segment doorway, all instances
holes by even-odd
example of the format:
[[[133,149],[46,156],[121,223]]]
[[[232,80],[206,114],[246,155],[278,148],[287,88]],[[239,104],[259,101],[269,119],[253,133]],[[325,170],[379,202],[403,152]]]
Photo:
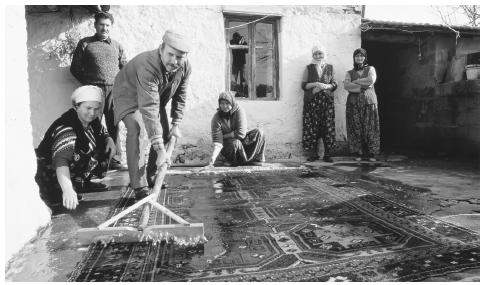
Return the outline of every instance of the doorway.
[[[398,153],[409,149],[408,141],[405,134],[408,134],[411,125],[409,113],[413,109],[409,105],[409,101],[405,100],[403,92],[407,70],[403,61],[410,60],[417,52],[414,45],[407,43],[400,43],[362,40],[362,47],[367,50],[368,56],[368,63],[376,68],[377,76],[377,80],[375,86],[375,90],[377,94],[380,124],[381,150],[384,153]]]

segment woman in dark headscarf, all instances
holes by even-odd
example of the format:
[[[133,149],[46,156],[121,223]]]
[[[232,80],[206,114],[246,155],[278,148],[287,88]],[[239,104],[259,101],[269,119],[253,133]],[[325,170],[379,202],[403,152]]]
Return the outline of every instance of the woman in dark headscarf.
[[[361,48],[357,48],[353,53],[354,67],[345,74],[344,87],[349,93],[346,105],[346,116],[347,132],[350,150],[355,156],[357,161],[361,161],[362,157],[370,161],[376,161],[374,155],[378,154],[380,150],[380,134],[377,97],[375,91],[374,84],[377,78],[375,68],[367,64],[367,51]]]
[[[306,68],[303,75],[302,86],[304,93],[303,118],[303,147],[309,161],[313,161],[318,159],[318,139],[322,138],[324,146],[324,152],[323,161],[329,162],[333,161],[329,154],[334,149],[335,139],[335,125],[334,96],[333,91],[337,89],[337,85],[334,76],[333,65],[325,63],[327,55],[323,47],[319,46],[315,46],[312,50],[312,62]]]
[[[208,166],[212,166],[220,152],[232,166],[245,165],[259,165],[265,161],[264,151],[265,149],[265,139],[261,130],[257,128],[247,132],[247,121],[245,111],[234,101],[234,95],[229,91],[220,93],[218,101],[219,107],[213,118],[211,123],[212,135],[214,146],[213,152],[210,160]]]

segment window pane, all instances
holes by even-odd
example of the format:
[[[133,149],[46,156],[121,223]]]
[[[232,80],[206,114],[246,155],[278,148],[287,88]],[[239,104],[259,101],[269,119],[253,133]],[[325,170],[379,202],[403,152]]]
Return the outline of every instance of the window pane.
[[[231,71],[230,90],[235,92],[235,97],[248,97],[247,73],[248,51],[248,25],[243,25],[247,22],[229,21],[229,27],[236,27],[228,30],[231,37],[229,41],[230,45],[231,52],[230,57],[231,65],[230,67]]]
[[[257,23],[256,26],[255,38],[256,46],[256,63],[255,74],[256,96],[257,98],[274,97],[273,76],[273,25],[265,23]]]
[[[273,26],[272,24],[262,23],[257,23],[256,26],[255,40],[256,42],[256,48],[267,48],[271,49],[274,47],[272,46],[273,40]]]
[[[256,68],[255,72],[256,96],[257,98],[272,97],[274,96],[273,89],[273,54],[272,50],[268,49],[256,49]]]

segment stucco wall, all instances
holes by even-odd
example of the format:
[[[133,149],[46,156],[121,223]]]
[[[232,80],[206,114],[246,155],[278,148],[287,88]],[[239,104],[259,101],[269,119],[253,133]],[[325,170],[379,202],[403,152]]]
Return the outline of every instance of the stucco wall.
[[[6,130],[5,142],[6,142],[4,166],[6,171],[4,188],[5,198],[5,260],[9,260],[27,241],[34,237],[38,228],[50,222],[50,215],[46,207],[39,197],[37,185],[34,180],[36,165],[35,155],[32,146],[32,127],[30,123],[29,92],[27,80],[27,50],[26,46],[27,36],[24,6],[6,6],[6,38],[10,40],[5,41],[6,61],[6,94],[11,96],[5,96],[5,107]]]
[[[452,59],[447,69],[447,75],[446,82],[453,81],[459,81],[466,78],[465,75],[465,66],[468,64],[467,59],[467,54],[475,53],[480,51],[480,43],[478,38],[460,38],[456,46],[455,55]]]
[[[182,126],[184,149],[177,150],[189,161],[203,160],[207,158],[211,140],[209,134],[211,117],[216,110],[218,93],[225,88],[225,43],[222,10],[278,14],[282,15],[280,38],[280,101],[247,101],[241,102],[248,115],[249,127],[262,127],[267,137],[268,157],[286,157],[300,154],[302,115],[302,94],[300,83],[303,70],[311,59],[311,48],[316,43],[322,43],[327,47],[329,54],[328,61],[334,65],[339,85],[344,78],[344,72],[352,66],[351,53],[360,43],[360,32],[359,28],[361,17],[358,10],[349,6],[166,6],[111,6],[110,12],[114,15],[115,21],[111,35],[125,47],[129,59],[143,51],[156,48],[160,43],[164,31],[169,28],[176,27],[190,34],[195,48],[189,55],[193,68],[185,117]],[[78,83],[70,74],[68,57],[49,56],[54,47],[62,44],[66,32],[83,37],[94,33],[92,17],[81,8],[73,8],[72,20],[67,11],[47,14],[31,14],[27,16],[29,43],[29,79],[31,95],[34,145],[37,146],[50,123],[69,107],[69,95]],[[344,110],[346,95],[341,86],[335,96],[337,140],[344,141],[346,136]]]

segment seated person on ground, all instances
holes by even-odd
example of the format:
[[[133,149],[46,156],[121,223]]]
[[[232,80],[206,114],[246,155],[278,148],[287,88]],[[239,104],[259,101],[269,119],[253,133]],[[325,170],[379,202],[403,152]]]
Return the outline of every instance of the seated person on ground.
[[[63,114],[52,123],[35,152],[37,157],[37,172],[34,178],[39,186],[40,195],[42,199],[54,213],[61,209],[61,205],[71,210],[76,208],[81,197],[78,193],[90,191],[104,191],[108,189],[106,185],[89,181],[95,174],[99,179],[105,176],[109,161],[114,155],[116,151],[115,144],[99,120],[99,114],[102,102],[102,90],[98,87],[89,85],[76,88],[71,97],[73,107]]]
[[[208,166],[213,166],[220,152],[232,166],[245,165],[261,165],[265,160],[264,152],[265,148],[265,139],[261,130],[257,128],[247,132],[247,121],[244,109],[235,102],[234,96],[231,91],[221,92],[218,99],[219,107],[211,122],[212,138],[214,146],[213,152],[210,160]]]

